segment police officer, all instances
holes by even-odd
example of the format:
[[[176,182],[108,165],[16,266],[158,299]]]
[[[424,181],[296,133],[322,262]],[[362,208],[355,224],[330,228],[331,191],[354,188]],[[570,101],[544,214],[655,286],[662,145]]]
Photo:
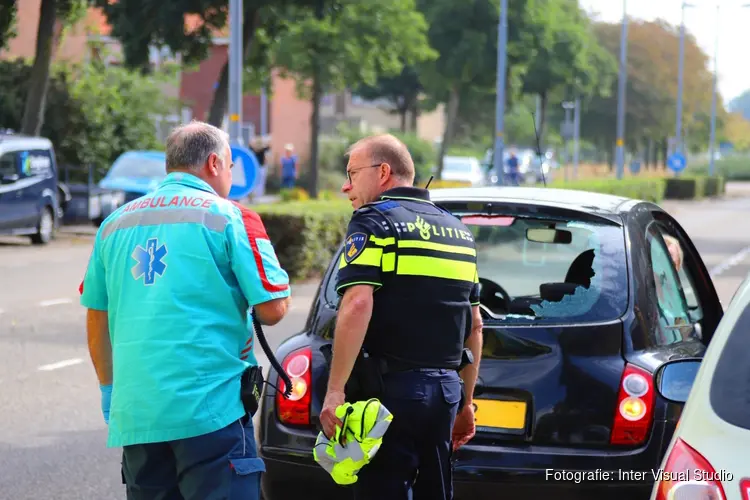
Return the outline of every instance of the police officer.
[[[362,347],[369,358],[383,361],[382,392],[358,393],[356,399],[378,397],[394,418],[373,461],[362,469],[354,486],[356,499],[402,500],[410,497],[434,500],[452,498],[451,452],[474,436],[474,418],[472,402],[482,343],[475,247],[472,235],[460,221],[431,202],[428,191],[413,187],[414,165],[406,146],[391,135],[379,135],[356,142],[348,151],[347,181],[343,188],[356,210],[349,224],[337,280],[337,291],[342,297],[339,308],[328,387],[320,418],[323,431],[329,438],[342,423],[335,415],[336,408],[345,402],[345,394]],[[457,416],[462,391],[458,372],[465,344],[470,348],[475,362],[459,372],[465,386],[466,402]]]
[[[259,499],[259,478],[265,464],[257,455],[252,422],[241,403],[240,377],[249,365],[248,307],[254,307],[258,320],[267,325],[278,323],[287,312],[290,290],[288,275],[280,266],[258,214],[226,199],[232,184],[232,156],[225,132],[204,123],[194,122],[175,129],[166,140],[166,177],[154,192],[120,207],[100,226],[81,289],[81,304],[86,307],[89,349],[102,392],[102,409],[108,428],[107,447],[123,447],[122,474],[129,500],[168,499],[204,500],[210,498],[253,500]]]

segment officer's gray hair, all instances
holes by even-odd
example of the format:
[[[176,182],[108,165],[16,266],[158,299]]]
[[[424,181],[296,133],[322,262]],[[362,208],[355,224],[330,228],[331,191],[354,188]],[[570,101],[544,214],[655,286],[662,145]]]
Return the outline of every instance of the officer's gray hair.
[[[408,149],[404,143],[394,136],[390,134],[381,134],[363,138],[352,145],[347,151],[346,155],[349,156],[354,150],[362,147],[366,147],[371,159],[372,164],[385,163],[390,164],[392,175],[412,185],[415,177],[415,169],[413,160]]]
[[[194,120],[189,123],[176,127],[169,135],[166,142],[166,170],[169,171],[178,169],[199,170],[205,163],[210,153],[215,153],[225,160],[225,155],[228,144],[228,135],[222,130],[207,123]]]

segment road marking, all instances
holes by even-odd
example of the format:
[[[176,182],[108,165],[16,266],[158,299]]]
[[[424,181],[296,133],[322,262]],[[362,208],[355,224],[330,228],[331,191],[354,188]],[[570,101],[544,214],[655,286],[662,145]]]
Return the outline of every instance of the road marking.
[[[83,360],[80,358],[74,358],[72,359],[64,360],[56,363],[45,365],[38,367],[38,371],[50,371],[54,370],[83,363]]]
[[[715,278],[722,274],[728,270],[742,262],[749,253],[750,255],[750,246],[744,248],[709,271],[712,278]]]
[[[63,298],[61,299],[55,299],[43,301],[38,304],[42,307],[47,307],[55,305],[60,305],[73,303],[71,299]]]

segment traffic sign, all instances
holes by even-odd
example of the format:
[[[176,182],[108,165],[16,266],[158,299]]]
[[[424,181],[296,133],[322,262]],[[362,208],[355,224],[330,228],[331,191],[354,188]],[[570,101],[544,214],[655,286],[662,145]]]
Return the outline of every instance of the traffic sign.
[[[639,160],[632,160],[630,163],[630,167],[631,173],[636,174],[640,173],[641,167],[641,161]]]
[[[674,172],[678,173],[685,169],[687,165],[685,157],[680,153],[674,153],[668,157],[667,162],[667,166]]]
[[[239,146],[231,146],[232,160],[235,164],[232,170],[233,180],[229,195],[229,198],[233,200],[239,200],[247,196],[254,189],[260,167],[257,159],[254,153],[247,148]]]

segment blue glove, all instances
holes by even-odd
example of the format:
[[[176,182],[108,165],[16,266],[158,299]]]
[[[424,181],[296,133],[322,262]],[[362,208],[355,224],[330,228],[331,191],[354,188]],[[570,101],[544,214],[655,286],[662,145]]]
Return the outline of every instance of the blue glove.
[[[108,424],[109,420],[109,416],[111,401],[112,385],[100,385],[101,395],[101,405],[102,411],[104,418],[105,423]]]

